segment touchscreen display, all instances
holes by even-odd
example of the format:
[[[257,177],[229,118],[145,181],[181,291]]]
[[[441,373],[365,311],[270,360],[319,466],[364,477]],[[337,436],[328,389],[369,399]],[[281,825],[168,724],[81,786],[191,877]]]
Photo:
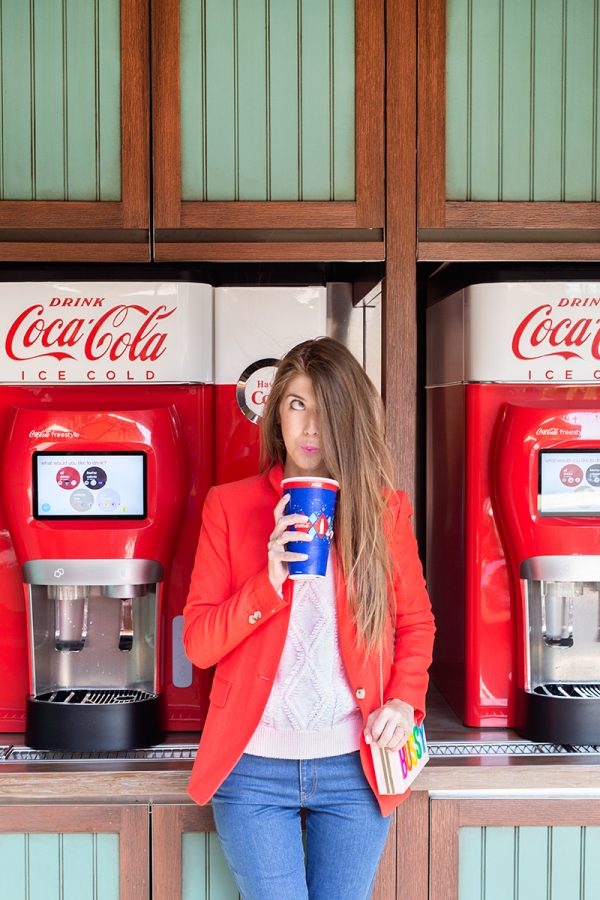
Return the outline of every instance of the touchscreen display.
[[[600,517],[600,447],[595,449],[577,450],[542,450],[539,454],[539,478],[538,511],[543,516],[591,516]]]
[[[38,519],[48,518],[71,519],[141,519],[146,517],[146,454],[142,452],[81,453],[77,452],[35,452],[33,456],[33,487],[34,517]]]

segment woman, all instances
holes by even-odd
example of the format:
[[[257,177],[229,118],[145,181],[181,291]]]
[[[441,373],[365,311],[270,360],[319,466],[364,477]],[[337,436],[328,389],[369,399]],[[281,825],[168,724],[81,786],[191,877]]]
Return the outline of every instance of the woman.
[[[369,743],[392,749],[401,747],[414,723],[422,721],[434,626],[410,522],[411,509],[404,494],[393,492],[391,458],[384,439],[384,410],[375,388],[351,353],[335,340],[324,338],[298,344],[280,362],[262,421],[264,451],[268,469],[263,475],[211,489],[205,504],[202,530],[185,615],[184,641],[189,658],[202,669],[217,664],[206,723],[188,791],[200,805],[212,798],[217,831],[243,900],[368,900],[386,838],[392,810],[404,797],[378,795]],[[286,550],[288,540],[311,540],[310,535],[288,530],[306,517],[284,515],[288,496],[282,496],[281,479],[309,475],[334,478],[340,485],[327,578],[294,584],[288,577],[288,563],[306,556]],[[306,809],[306,866],[301,837],[300,808]]]

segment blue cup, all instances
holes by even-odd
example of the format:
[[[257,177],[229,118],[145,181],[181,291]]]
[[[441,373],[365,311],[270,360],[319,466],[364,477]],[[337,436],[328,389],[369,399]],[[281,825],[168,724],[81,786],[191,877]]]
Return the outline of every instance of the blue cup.
[[[289,563],[289,577],[293,580],[312,580],[325,577],[330,545],[333,534],[333,523],[339,485],[334,479],[311,477],[286,478],[282,482],[283,492],[289,494],[290,498],[285,511],[286,515],[298,514],[308,516],[309,520],[306,524],[291,526],[290,530],[311,534],[313,538],[312,542],[289,541],[286,547],[289,551],[308,555],[308,559]]]

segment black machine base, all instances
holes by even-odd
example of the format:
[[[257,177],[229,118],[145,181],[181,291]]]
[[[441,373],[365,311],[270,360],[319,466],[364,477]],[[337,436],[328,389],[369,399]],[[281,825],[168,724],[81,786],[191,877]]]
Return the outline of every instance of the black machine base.
[[[143,748],[159,743],[164,739],[164,730],[162,726],[162,696],[152,696],[146,699],[133,702],[96,704],[92,703],[60,703],[31,698],[27,698],[25,743],[33,749],[87,752],[120,751]]]
[[[518,689],[517,698],[517,730],[524,738],[540,743],[550,743],[562,745],[600,745],[600,698],[561,696],[546,696]]]

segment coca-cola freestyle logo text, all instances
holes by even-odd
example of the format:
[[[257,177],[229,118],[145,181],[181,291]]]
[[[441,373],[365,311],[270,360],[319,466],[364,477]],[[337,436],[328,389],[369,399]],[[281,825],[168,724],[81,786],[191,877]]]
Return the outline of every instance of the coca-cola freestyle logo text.
[[[542,374],[546,380],[573,380],[573,369],[557,365],[561,359],[568,363],[572,360],[596,361],[600,364],[600,317],[596,318],[591,309],[600,306],[600,297],[573,298],[561,297],[555,308],[548,302],[540,304],[526,314],[518,325],[514,332],[511,345],[514,356],[519,360],[532,362],[547,359],[555,365]],[[600,380],[600,367],[593,372],[593,379]],[[529,379],[535,378],[529,370]]]
[[[140,304],[108,301],[109,306],[105,308],[106,298],[69,297],[63,298],[53,297],[47,307],[38,302],[29,306],[16,317],[8,329],[5,340],[5,350],[9,359],[23,363],[54,361],[62,365],[68,360],[91,365],[84,376],[88,381],[103,380],[114,381],[154,380],[154,371],[151,366],[164,355],[167,349],[168,329],[166,321],[176,312],[176,307],[169,309],[163,304],[151,309]],[[38,380],[67,380],[67,370],[59,367],[55,373],[39,367],[33,375]],[[83,310],[90,307],[100,312],[91,317]],[[21,372],[21,380],[31,380],[31,373]],[[133,364],[144,364],[143,370],[137,365],[135,373],[131,371]],[[117,373],[115,364],[120,364],[121,371]]]

